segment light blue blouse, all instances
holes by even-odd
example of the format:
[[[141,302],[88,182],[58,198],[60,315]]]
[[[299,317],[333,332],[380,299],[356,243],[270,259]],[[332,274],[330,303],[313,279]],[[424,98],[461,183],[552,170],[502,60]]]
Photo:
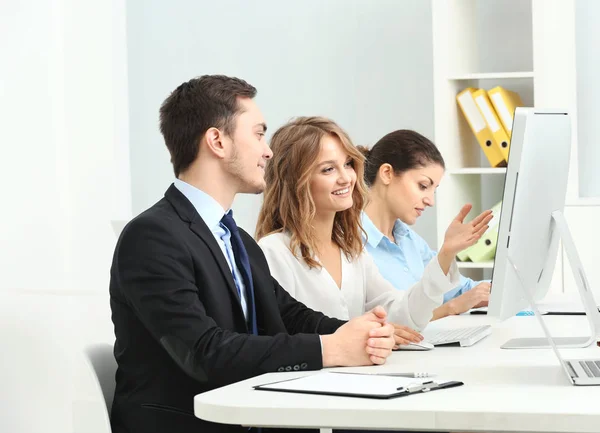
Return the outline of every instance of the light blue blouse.
[[[406,290],[421,279],[426,265],[436,256],[437,252],[429,247],[425,240],[400,220],[396,220],[393,231],[395,243],[378,230],[364,211],[361,216],[363,227],[367,235],[366,249],[373,259],[381,274],[398,290]],[[460,295],[474,287],[480,283],[461,275],[459,285],[444,295],[444,303]]]

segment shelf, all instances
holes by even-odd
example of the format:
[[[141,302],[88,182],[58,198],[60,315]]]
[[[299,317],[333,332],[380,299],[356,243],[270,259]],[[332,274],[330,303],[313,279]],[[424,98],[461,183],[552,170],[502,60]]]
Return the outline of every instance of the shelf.
[[[458,268],[461,269],[493,269],[494,265],[494,261],[492,260],[493,261],[477,262],[457,262]]]
[[[566,198],[565,206],[575,207],[596,206],[600,206],[600,197],[581,197],[573,199]]]
[[[432,135],[446,161],[446,178],[436,196],[436,243],[442,243],[448,223],[454,217],[461,203],[473,203],[474,212],[488,209],[503,198],[507,168],[491,168],[456,100],[458,93],[468,87],[489,89],[500,86],[518,93],[526,107],[560,106],[570,110],[575,124],[577,115],[576,60],[574,55],[576,44],[575,1],[555,1],[550,15],[543,1],[534,0],[486,1],[471,0],[431,1],[432,18],[434,131]],[[600,210],[600,198],[576,198],[576,189],[571,193],[572,186],[577,186],[578,164],[573,160],[569,180],[569,195],[566,199],[565,213],[581,222]],[[457,262],[461,272],[480,279],[493,273],[494,260],[479,263]],[[566,289],[570,270],[564,261],[563,254],[559,254],[551,287]],[[503,35],[500,30],[506,27],[506,17],[518,18],[511,21],[511,31]],[[593,242],[589,242],[588,257],[593,255]],[[561,24],[560,32],[556,31],[557,19]]]
[[[466,80],[484,80],[511,79],[534,78],[534,72],[530,71],[525,71],[523,72],[516,72],[484,73],[480,73],[466,74],[454,76],[449,77],[449,80],[459,81]]]
[[[490,168],[473,167],[467,168],[448,170],[450,174],[461,174],[470,175],[477,174],[475,175],[488,174],[506,174],[506,168]]]

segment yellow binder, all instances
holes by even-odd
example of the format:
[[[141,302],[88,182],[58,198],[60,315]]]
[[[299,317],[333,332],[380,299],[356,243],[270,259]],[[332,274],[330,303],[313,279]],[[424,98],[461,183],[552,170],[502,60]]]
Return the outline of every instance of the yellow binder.
[[[523,106],[523,103],[518,93],[507,90],[500,86],[498,86],[488,91],[491,102],[495,109],[510,140],[512,132],[512,126],[515,108]]]
[[[457,101],[475,136],[492,167],[505,166],[504,158],[495,140],[491,131],[488,127],[475,102],[472,94],[477,90],[473,88],[468,88],[457,94]]]
[[[479,89],[473,93],[473,97],[491,132],[500,150],[505,161],[508,162],[509,148],[510,140],[506,132],[501,124],[496,112],[489,99],[487,92],[483,89]]]

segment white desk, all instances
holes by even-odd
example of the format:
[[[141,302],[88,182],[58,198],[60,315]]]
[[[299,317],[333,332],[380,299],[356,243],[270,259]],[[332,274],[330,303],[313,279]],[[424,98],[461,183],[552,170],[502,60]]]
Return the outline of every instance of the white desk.
[[[387,400],[280,393],[253,390],[251,386],[308,374],[312,372],[273,373],[267,374],[195,396],[195,413],[198,418],[218,423],[270,427],[381,429],[438,431],[600,432],[600,387],[576,387],[571,385],[550,349],[505,350],[498,347],[505,341],[516,336],[544,336],[534,317],[517,317],[495,324],[489,317],[472,315],[446,318],[429,326],[458,327],[489,323],[494,325],[494,333],[470,348],[441,347],[425,352],[395,352],[384,366],[359,368],[384,372],[426,371],[448,379],[464,381],[465,386]],[[585,316],[545,316],[553,336],[589,335]],[[592,346],[585,349],[560,350],[564,357],[600,357],[600,348]],[[345,368],[340,370],[353,371],[357,368]]]

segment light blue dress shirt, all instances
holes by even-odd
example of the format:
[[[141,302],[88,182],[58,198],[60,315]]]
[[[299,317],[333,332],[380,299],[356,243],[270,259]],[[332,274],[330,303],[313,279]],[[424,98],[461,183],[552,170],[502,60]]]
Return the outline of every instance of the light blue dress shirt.
[[[248,310],[243,279],[235,260],[231,243],[231,232],[220,222],[226,212],[218,202],[211,196],[191,185],[176,178],[173,185],[190,201],[200,216],[204,221],[212,233],[227,261],[233,276],[234,281],[240,295],[242,309],[246,318],[248,318]]]
[[[361,216],[362,224],[367,236],[366,249],[378,267],[381,274],[398,290],[407,290],[422,278],[425,267],[438,253],[429,247],[425,240],[400,220],[396,220],[393,230],[395,243],[380,232],[364,211]],[[461,275],[459,286],[448,292],[444,296],[444,303],[471,289],[479,283]]]

